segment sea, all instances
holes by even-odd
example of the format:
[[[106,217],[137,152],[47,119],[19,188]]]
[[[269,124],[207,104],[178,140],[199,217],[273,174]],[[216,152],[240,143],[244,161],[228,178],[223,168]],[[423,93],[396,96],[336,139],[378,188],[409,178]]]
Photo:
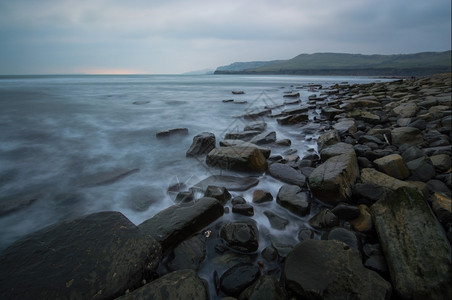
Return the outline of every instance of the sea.
[[[181,183],[188,187],[212,175],[245,175],[206,166],[204,157],[187,158],[186,153],[195,135],[205,131],[214,133],[218,143],[227,132],[241,131],[247,123],[241,116],[247,111],[267,106],[277,106],[287,100],[285,93],[300,92],[301,105],[307,103],[309,95],[322,93],[314,87],[321,84],[324,90],[337,83],[365,83],[384,80],[379,78],[350,77],[220,75],[51,75],[45,76],[0,76],[0,250],[27,234],[54,223],[101,211],[119,211],[137,225],[173,204],[175,195],[168,188]],[[320,133],[315,126],[305,132],[296,126],[279,126],[273,118],[262,117],[268,124],[267,131],[276,130],[278,139],[291,139],[291,147],[272,146],[272,155],[281,155],[290,148],[300,157],[317,151],[316,140]],[[259,185],[245,192],[232,192],[233,196],[241,195],[251,203],[254,188],[267,190],[275,197],[282,183],[266,174],[258,174]],[[307,222],[308,217],[299,219],[273,202],[270,208],[276,213],[288,215],[296,221],[289,224],[285,233],[295,237],[300,222]],[[188,128],[188,134],[157,138],[155,133],[172,128]],[[259,208],[255,208],[255,219],[263,227],[272,232],[267,219]],[[310,119],[317,118],[321,108],[311,112]],[[272,113],[290,107],[276,108]],[[244,91],[234,95],[232,91]]]

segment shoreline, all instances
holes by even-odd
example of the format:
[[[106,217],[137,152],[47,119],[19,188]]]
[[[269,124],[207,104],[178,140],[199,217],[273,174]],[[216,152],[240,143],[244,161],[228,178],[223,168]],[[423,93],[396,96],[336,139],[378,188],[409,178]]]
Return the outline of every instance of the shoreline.
[[[228,151],[210,159],[212,165],[234,170],[237,166],[233,159],[246,157],[252,163],[239,168],[251,168],[281,181],[281,188],[270,200],[287,209],[288,213],[298,215],[310,225],[300,229],[296,244],[267,240],[250,214],[252,209],[268,201],[268,191],[262,191],[253,199],[236,199],[240,194],[221,186],[206,188],[205,195],[193,203],[185,198],[188,203],[168,208],[138,226],[137,235],[152,232],[150,240],[145,234],[140,238],[152,244],[152,252],[138,264],[153,262],[144,274],[132,284],[128,283],[126,299],[147,289],[155,290],[158,285],[168,287],[167,276],[173,276],[172,280],[180,283],[181,292],[220,298],[227,295],[245,297],[259,293],[259,286],[265,287],[265,292],[286,300],[287,296],[307,297],[313,293],[300,270],[289,268],[293,264],[308,264],[302,260],[304,253],[312,251],[330,253],[324,257],[311,257],[322,267],[309,272],[319,272],[320,281],[330,282],[330,268],[344,257],[353,262],[349,267],[359,285],[343,282],[329,289],[341,292],[337,294],[328,294],[328,287],[317,296],[339,296],[357,294],[359,298],[389,298],[391,294],[409,298],[427,295],[450,296],[451,292],[446,285],[450,270],[451,213],[450,208],[450,115],[450,74],[390,82],[348,85],[338,84],[328,89],[321,89],[304,103],[275,116],[265,112],[251,117],[250,125],[254,125],[241,138],[252,140],[264,147],[279,142],[266,132],[265,126],[258,127],[260,121],[288,124],[298,130],[311,122],[324,126],[325,132],[318,140],[318,152],[300,157],[291,153],[281,157],[266,157],[255,145],[229,146]],[[408,249],[411,255],[427,254],[425,250],[436,251],[435,245],[425,245],[422,237],[426,234],[425,243],[434,237],[448,247],[449,260],[421,262],[418,257],[404,257],[385,240],[394,240],[393,235],[386,236],[393,226],[406,235],[409,243],[397,246]],[[196,273],[175,270],[187,268],[187,259],[195,270],[216,258],[229,257],[229,262],[213,266],[214,272],[208,279],[218,294],[214,294],[201,283]],[[11,269],[17,269],[17,263],[4,255],[16,246],[17,242],[1,253],[0,258],[14,275],[4,280],[6,270],[0,275],[4,284],[2,295],[11,297],[10,281],[22,277]],[[435,265],[439,273],[427,280],[418,276],[413,268],[427,269],[427,265]],[[393,212],[404,210],[402,215],[414,218],[407,221],[409,226],[384,214],[389,210]],[[269,214],[270,224],[284,229],[285,217]],[[400,198],[411,202],[411,207],[395,207],[387,201]],[[200,146],[201,157],[213,155],[211,142]],[[311,121],[304,110],[321,110],[321,114]],[[432,224],[438,229],[420,230],[417,224]],[[367,286],[357,279],[361,277],[368,279],[375,286]],[[260,253],[255,252],[263,240],[268,246]],[[338,278],[343,276],[344,266],[334,269]],[[338,247],[348,247],[343,254],[338,254]],[[111,293],[115,297],[124,294],[125,290]],[[239,214],[239,218],[230,220],[221,216],[234,216]],[[445,259],[445,253],[438,250],[437,256]],[[374,295],[376,286],[384,294]],[[143,285],[155,277],[155,271],[161,277]],[[190,288],[181,283],[194,282]],[[71,285],[69,279],[65,284],[67,290]],[[426,221],[415,219],[421,214]],[[38,231],[43,234],[50,229]],[[425,290],[421,283],[428,284]],[[312,242],[314,235],[319,238]]]

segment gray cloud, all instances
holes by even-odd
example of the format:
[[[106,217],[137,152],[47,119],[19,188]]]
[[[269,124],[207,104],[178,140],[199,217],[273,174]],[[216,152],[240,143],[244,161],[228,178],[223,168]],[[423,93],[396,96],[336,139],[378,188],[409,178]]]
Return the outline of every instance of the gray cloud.
[[[186,0],[156,1],[134,0],[128,1],[112,0],[80,1],[58,0],[6,0],[0,2],[0,73],[67,73],[102,70],[124,70],[148,73],[175,73],[227,64],[233,61],[287,59],[301,53],[323,52],[380,53],[410,53],[424,51],[441,51],[450,49],[451,21],[450,17],[451,5],[449,0],[342,0],[284,0],[280,1],[234,0],[226,1]]]

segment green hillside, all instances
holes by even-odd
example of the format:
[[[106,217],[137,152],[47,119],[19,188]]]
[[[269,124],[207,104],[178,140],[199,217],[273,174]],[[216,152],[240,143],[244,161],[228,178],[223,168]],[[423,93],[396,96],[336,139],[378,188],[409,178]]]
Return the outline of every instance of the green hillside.
[[[214,74],[289,74],[312,75],[392,75],[415,76],[447,72],[451,72],[451,51],[443,52],[425,52],[413,54],[383,55],[371,55],[331,53],[302,54],[288,60],[273,61],[266,63],[260,61],[260,66],[239,69],[226,66],[217,69]],[[246,62],[241,64],[246,67]]]

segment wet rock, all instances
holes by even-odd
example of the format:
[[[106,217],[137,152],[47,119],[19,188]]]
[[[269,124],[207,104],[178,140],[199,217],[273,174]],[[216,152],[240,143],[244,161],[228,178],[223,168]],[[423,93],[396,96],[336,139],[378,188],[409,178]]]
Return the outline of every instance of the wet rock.
[[[452,288],[450,284],[451,272],[451,251],[450,244],[437,220],[433,215],[431,210],[420,193],[413,189],[404,187],[397,190],[392,197],[379,201],[373,205],[371,210],[377,232],[389,269],[392,281],[396,294],[403,299],[420,299],[424,298],[435,299],[448,299],[452,297]]]
[[[183,191],[178,193],[175,199],[175,202],[178,203],[185,203],[190,202],[194,200],[194,194],[192,190],[190,191]]]
[[[421,181],[426,182],[432,178],[436,175],[435,169],[432,163],[428,157],[424,156],[419,158],[418,158],[407,163],[407,166],[411,174],[410,179],[414,181]]]
[[[328,233],[324,236],[328,240],[335,240],[340,241],[350,246],[352,250],[356,253],[361,257],[361,243],[359,239],[355,233],[351,231],[344,228],[338,227],[334,228],[327,232]]]
[[[430,159],[432,163],[436,170],[440,173],[445,172],[451,169],[451,158],[449,155],[445,154],[437,154],[439,155],[434,155],[430,157]]]
[[[226,133],[224,138],[226,139],[235,140],[239,140],[248,141],[259,134],[261,133],[258,131],[244,131],[240,132]]]
[[[260,277],[250,286],[243,291],[239,296],[238,300],[285,300],[289,298],[286,291],[278,281],[274,277],[267,275],[264,276]]]
[[[214,149],[216,145],[216,141],[215,136],[213,133],[207,132],[203,132],[193,137],[193,141],[190,147],[186,153],[186,156],[194,156],[203,155],[208,153],[213,149]]]
[[[349,222],[353,227],[356,231],[363,232],[368,232],[372,230],[373,228],[373,224],[372,219],[369,208],[364,204],[360,204],[358,207],[360,211],[360,215],[356,218],[349,221]]]
[[[232,249],[239,251],[248,253],[256,251],[258,247],[259,232],[256,223],[252,220],[245,222],[234,222],[228,223],[221,228],[220,235]]]
[[[163,276],[149,283],[138,289],[119,298],[120,300],[137,299],[196,299],[205,300],[209,299],[208,292],[205,281],[198,276],[195,271],[186,269],[187,270],[178,270]]]
[[[298,242],[298,241],[290,237],[284,236],[280,236],[270,235],[269,237],[272,245],[277,251],[279,256],[283,258],[285,258],[291,251]]]
[[[394,108],[393,111],[396,114],[404,118],[414,117],[416,114],[418,110],[418,108],[416,104],[412,102],[406,102],[408,103],[403,103]]]
[[[288,225],[289,224],[289,220],[286,219],[277,215],[270,211],[264,211],[264,215],[268,218],[270,225],[273,229],[282,230],[284,230],[287,224]]]
[[[302,191],[300,187],[295,185],[282,185],[278,192],[277,199],[277,203],[286,208],[293,213],[300,216],[304,216],[309,214],[310,210],[311,200],[308,193],[304,191]]]
[[[321,153],[320,151],[322,161],[324,162],[330,158],[336,156],[343,154],[347,154],[356,155],[355,151],[353,146],[349,144],[341,142],[326,147],[322,149]]]
[[[282,96],[284,97],[295,98],[297,98],[301,95],[298,93],[294,93],[290,94],[286,94]]]
[[[451,191],[444,182],[436,179],[431,179],[433,180],[429,180],[426,185],[430,194],[437,193],[443,194],[446,195],[451,195],[452,193]],[[425,192],[424,195],[426,194]]]
[[[139,287],[143,279],[156,270],[161,258],[161,247],[152,237],[142,232],[119,212],[100,212],[81,217],[77,219],[49,226],[25,237],[17,241],[6,249],[0,255],[1,268],[0,275],[0,299],[87,299],[97,295],[101,299],[115,298],[121,295],[128,289],[133,289]]]
[[[248,287],[260,276],[260,272],[258,267],[251,264],[238,264],[227,270],[221,277],[220,280],[220,287],[223,292],[228,295],[237,297],[242,292]]]
[[[207,190],[207,187],[211,185],[220,186],[224,187],[230,191],[243,191],[247,190],[252,187],[257,185],[260,181],[256,178],[250,177],[243,177],[223,175],[213,175],[195,184],[193,188],[203,191]]]
[[[356,123],[354,120],[346,120],[337,123],[333,125],[333,128],[338,131],[340,135],[349,134],[353,134],[357,132],[357,128]]]
[[[237,196],[233,198],[232,197],[231,204],[233,205],[242,204],[246,204],[246,200],[241,196]]]
[[[276,143],[277,145],[284,146],[290,146],[291,144],[291,140],[289,139],[280,139],[282,140],[277,140]]]
[[[246,203],[244,204],[237,204],[233,205],[232,210],[232,212],[246,216],[253,216],[254,214],[254,209],[252,205]]]
[[[427,124],[425,120],[421,119],[417,119],[409,123],[409,127],[412,127],[417,128],[422,131],[423,129],[424,131],[427,127]]]
[[[349,220],[357,218],[360,214],[360,210],[358,207],[344,203],[340,203],[335,206],[335,207],[331,209],[331,212],[339,218],[343,220]]]
[[[356,156],[351,154],[342,154],[328,159],[328,160],[316,168],[309,177],[309,183],[312,193],[320,200],[326,203],[333,204],[347,200],[351,195],[352,189],[359,174],[359,171]]]
[[[408,182],[400,180],[390,176],[371,168],[365,168],[361,170],[361,179],[362,183],[366,183],[379,186],[386,189],[392,190],[396,190],[401,187],[413,187],[413,185]]]
[[[337,115],[343,112],[343,110],[332,107],[326,107],[322,108],[322,115],[323,115],[329,119],[331,120]]]
[[[402,152],[402,157],[406,164],[407,163],[418,158],[424,156],[424,152],[416,146],[412,146],[406,145],[407,146],[405,150],[401,146],[400,149]]]
[[[184,269],[189,269],[198,270],[202,262],[205,258],[206,254],[206,247],[204,237],[200,235],[196,235],[179,244],[173,251],[171,256],[172,258],[167,264],[168,270],[172,271]]]
[[[161,243],[164,251],[170,247],[178,244],[188,236],[192,235],[223,215],[223,206],[216,198],[210,198],[204,197],[193,202],[171,206],[161,211],[149,219],[145,221],[138,226],[142,231],[152,236]]]
[[[384,255],[379,244],[365,244],[363,247],[363,251],[366,257],[365,261],[363,265],[367,268],[377,272],[385,277],[389,276],[388,274],[388,270],[386,261],[384,257]]]
[[[227,201],[231,198],[231,195],[225,187],[214,186],[212,185],[210,186],[208,186],[205,192],[204,197],[209,197],[214,198],[218,200],[224,205],[225,205]]]
[[[432,204],[432,209],[435,214],[440,222],[444,224],[452,223],[452,201],[450,195],[451,194],[445,194],[435,193],[430,197],[430,201]]]
[[[273,196],[269,192],[261,190],[255,190],[253,193],[253,203],[257,203],[257,204],[266,202],[270,202],[273,200]]]
[[[419,146],[424,144],[424,140],[422,134],[422,133],[419,129],[412,127],[398,127],[400,128],[395,128],[391,131],[391,135],[392,141],[394,145],[399,146],[405,144],[407,144],[415,146]]]
[[[309,221],[310,226],[311,226],[316,229],[321,229],[330,228],[339,225],[339,221],[336,215],[335,215],[328,209],[321,209],[317,214],[312,217]]]
[[[262,154],[257,148],[251,147],[235,147],[224,147],[216,148],[207,154],[206,161],[207,165],[224,169],[240,171],[251,172],[264,172],[267,168],[267,162],[265,158]]]
[[[318,138],[317,143],[318,147],[318,151],[321,152],[325,147],[330,146],[337,143],[341,141],[340,138],[339,134],[336,130],[332,130],[323,134]]]
[[[310,120],[309,119],[309,115],[307,114],[302,113],[302,114],[291,115],[280,118],[277,119],[277,123],[281,125],[293,125],[298,124],[302,122]]]
[[[237,146],[238,147],[254,147],[258,149],[262,154],[265,158],[269,158],[271,151],[270,149],[265,147],[259,146],[250,142],[247,142],[239,140],[222,140],[224,141],[220,141],[220,146],[225,147]]]
[[[257,135],[250,140],[250,142],[256,144],[256,145],[260,145],[274,143],[276,140],[276,132],[274,131],[272,131],[268,133],[262,133]]]
[[[383,279],[376,273],[363,267],[359,256],[354,252],[350,246],[341,242],[333,240],[328,241],[308,240],[297,245],[285,259],[282,278],[287,288],[294,292],[300,299],[314,299],[347,298],[352,296],[358,299],[389,299],[391,294],[391,285]]]
[[[244,127],[244,131],[256,131],[263,132],[267,127],[267,123],[263,122],[251,122]]]
[[[311,229],[303,228],[299,230],[298,235],[298,239],[301,243],[302,242],[306,240],[313,239],[314,237],[314,233]]]
[[[374,164],[376,165],[378,170],[387,174],[388,175],[401,180],[405,179],[410,176],[410,172],[402,158],[399,154],[392,154],[387,156],[374,160]]]
[[[157,132],[156,135],[157,138],[162,138],[177,135],[188,135],[188,129],[186,128],[172,128],[174,129],[170,129]]]
[[[270,245],[263,249],[261,253],[263,258],[270,262],[275,261],[278,257],[278,253],[276,249],[271,245]]]
[[[236,95],[245,94],[245,92],[240,90],[234,90],[233,89],[232,94]]]
[[[298,171],[289,166],[285,164],[278,163],[274,163],[269,166],[269,171],[270,175],[282,181],[290,184],[294,184],[300,186],[300,187],[304,185],[306,180],[305,176]]]

